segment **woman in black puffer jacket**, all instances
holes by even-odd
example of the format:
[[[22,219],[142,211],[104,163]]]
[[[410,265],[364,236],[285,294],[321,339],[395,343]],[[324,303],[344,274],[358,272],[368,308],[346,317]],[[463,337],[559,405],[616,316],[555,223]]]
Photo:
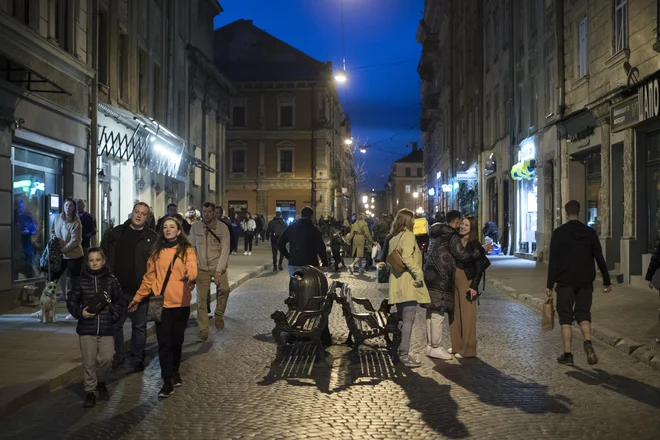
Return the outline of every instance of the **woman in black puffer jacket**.
[[[116,323],[127,306],[118,281],[110,272],[105,263],[105,256],[100,248],[92,248],[88,251],[87,264],[80,277],[76,279],[67,299],[67,307],[72,316],[78,319],[77,332],[80,337],[80,344],[84,370],[84,387],[86,394],[85,407],[95,406],[96,400],[95,390],[99,392],[99,399],[105,400],[109,398],[109,394],[105,384],[108,375],[110,371],[114,354],[114,336]]]

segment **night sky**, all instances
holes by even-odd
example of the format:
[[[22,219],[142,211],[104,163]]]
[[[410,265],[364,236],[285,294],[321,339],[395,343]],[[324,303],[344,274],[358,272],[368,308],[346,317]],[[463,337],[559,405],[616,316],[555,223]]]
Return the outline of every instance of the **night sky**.
[[[423,0],[343,0],[345,33],[346,60],[349,80],[338,88],[343,107],[351,117],[353,136],[373,146],[364,155],[356,152],[356,161],[366,161],[367,181],[360,187],[381,189],[386,182],[392,162],[412,151],[405,145],[412,141],[419,141],[420,83],[416,70],[422,47],[414,40],[419,21],[422,17]],[[341,69],[342,61],[341,17],[340,0],[219,0],[225,11],[215,19],[216,29],[241,18],[252,20],[256,26],[321,61],[331,61],[336,70]]]

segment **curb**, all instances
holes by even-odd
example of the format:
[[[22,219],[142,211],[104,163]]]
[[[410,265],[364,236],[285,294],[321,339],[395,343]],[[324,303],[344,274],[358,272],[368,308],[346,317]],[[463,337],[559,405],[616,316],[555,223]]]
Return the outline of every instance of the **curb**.
[[[13,397],[5,403],[0,404],[0,420],[4,419],[12,413],[44,397],[60,388],[67,386],[80,380],[83,376],[82,363],[67,368],[33,388],[29,389],[22,393],[19,392]],[[259,275],[272,268],[272,264],[265,264],[256,267],[252,270],[245,273],[238,279],[230,283],[230,291],[234,290],[249,280]],[[154,323],[149,323],[147,329],[147,339],[152,339],[156,333],[156,329]],[[130,348],[131,330],[125,333],[125,339],[122,349],[124,351]],[[197,302],[191,305],[191,313],[197,311]]]
[[[631,356],[643,363],[648,365],[660,372],[660,352],[657,348],[646,345],[621,335],[603,326],[592,324],[591,332],[593,338],[598,340],[618,350],[626,355]],[[521,303],[541,313],[544,300],[527,294],[521,293],[495,279],[491,279],[488,283],[498,292],[509,296]],[[575,328],[579,329],[578,324],[572,324]]]

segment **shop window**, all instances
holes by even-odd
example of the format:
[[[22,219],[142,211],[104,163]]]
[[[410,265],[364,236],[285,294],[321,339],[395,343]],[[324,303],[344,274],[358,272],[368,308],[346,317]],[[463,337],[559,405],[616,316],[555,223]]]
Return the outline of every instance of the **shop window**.
[[[37,269],[38,260],[49,238],[51,212],[56,215],[58,208],[51,210],[50,204],[47,205],[50,194],[58,195],[61,201],[63,184],[62,159],[58,157],[45,154],[15,145],[12,150],[14,217],[12,260],[12,280],[17,281],[39,277],[41,273]]]
[[[586,201],[586,206],[585,213],[587,225],[593,228],[600,234],[600,222],[598,218],[599,204],[599,196],[601,184],[601,154],[599,153],[587,156],[585,162]]]
[[[276,200],[276,211],[281,213],[284,220],[287,224],[289,224],[296,220],[296,200]]]
[[[229,217],[233,219],[235,214],[241,222],[246,216],[248,209],[248,202],[245,200],[237,201],[233,201],[229,200],[228,205]]]

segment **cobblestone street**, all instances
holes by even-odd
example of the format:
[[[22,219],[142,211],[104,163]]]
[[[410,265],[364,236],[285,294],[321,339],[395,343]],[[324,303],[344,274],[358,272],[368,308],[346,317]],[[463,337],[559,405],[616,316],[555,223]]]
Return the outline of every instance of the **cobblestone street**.
[[[604,344],[594,343],[601,362],[593,368],[587,365],[580,338],[574,338],[575,367],[559,366],[554,359],[561,353],[559,330],[543,335],[540,330],[540,315],[509,298],[489,291],[482,297],[478,318],[479,359],[436,361],[424,357],[424,313],[419,310],[413,337],[413,353],[424,360],[422,368],[393,367],[384,352],[362,347],[360,358],[351,360],[347,346],[335,345],[329,348],[328,367],[313,367],[304,345],[293,350],[283,368],[269,366],[275,355],[270,314],[277,309],[283,310],[287,283],[286,273],[267,273],[242,285],[230,295],[226,329],[205,343],[198,343],[192,319],[186,337],[182,374],[184,385],[170,398],[159,402],[156,395],[161,384],[155,342],[149,343],[150,364],[144,373],[111,378],[111,400],[88,411],[82,409],[83,385],[78,382],[22,409],[0,422],[0,439],[104,438],[109,439],[180,438],[203,439],[256,438],[260,439],[337,438],[474,438],[655,439],[660,433],[660,373]],[[351,283],[355,296],[366,296],[376,303],[386,296],[386,286],[374,284],[372,272],[368,278],[341,277]],[[334,340],[339,344],[348,335],[340,307],[334,306],[330,325]]]

